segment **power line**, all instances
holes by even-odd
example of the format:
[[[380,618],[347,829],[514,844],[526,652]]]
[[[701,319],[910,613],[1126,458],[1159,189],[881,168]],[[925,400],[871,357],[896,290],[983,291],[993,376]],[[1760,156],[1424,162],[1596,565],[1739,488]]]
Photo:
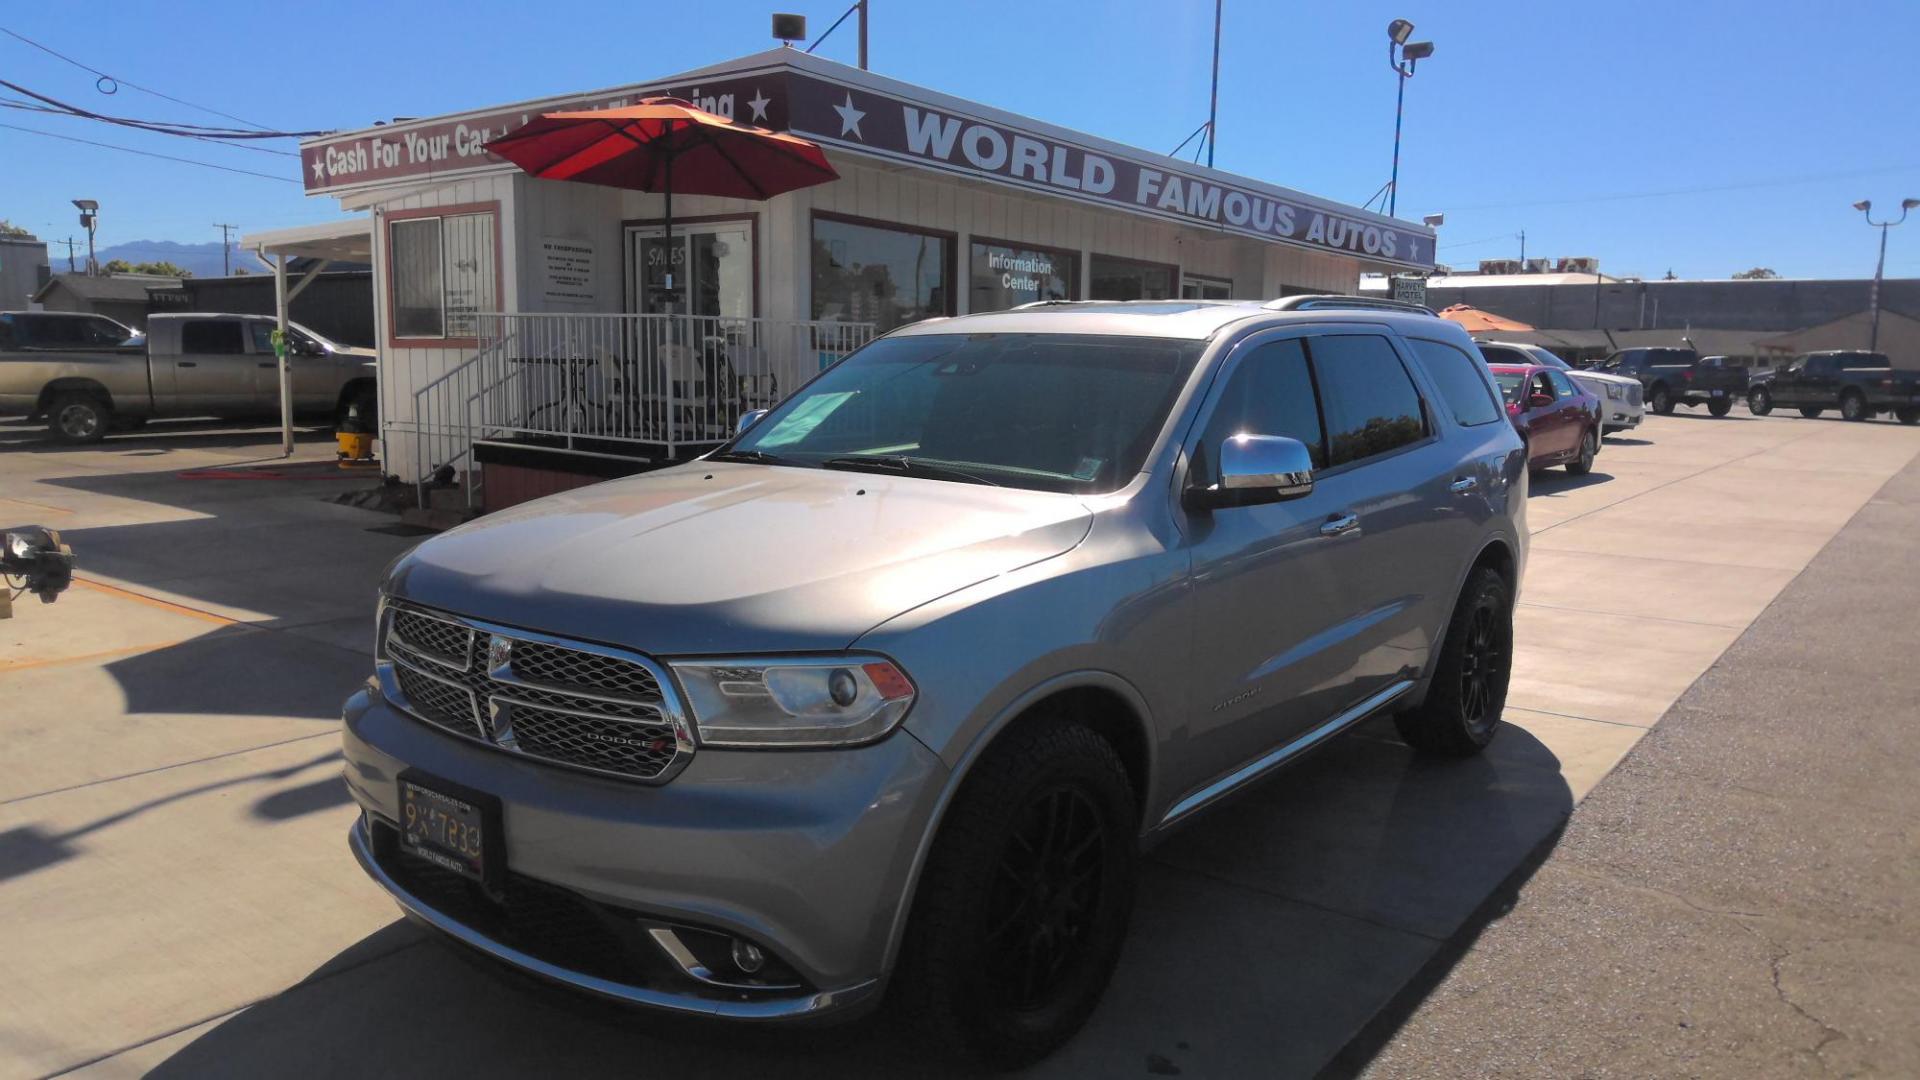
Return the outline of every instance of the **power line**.
[[[80,119],[87,118],[55,108],[0,95],[0,107]],[[286,157],[299,157],[297,152],[280,150],[269,147],[242,144],[198,135],[191,135],[192,138],[214,145],[224,146],[230,148]]]
[[[156,97],[231,120],[248,127],[263,131],[270,130],[264,126],[224,112],[171,96],[133,82],[115,77],[4,27],[0,27],[0,32],[85,71],[97,76],[96,87],[101,93],[110,95],[118,92],[118,87],[124,85]]]
[[[276,175],[148,151],[9,124],[0,123],[1,128],[154,158],[198,166],[211,169],[296,184],[301,181],[284,175]]]
[[[1,78],[0,85],[70,115],[159,133],[179,136],[250,140],[304,137],[325,134],[320,131],[280,132],[276,131],[246,131],[204,125],[149,121],[101,113],[70,104]]]
[[[1859,177],[1920,170],[1920,165],[1907,164],[1886,167],[1728,184],[1665,190],[1495,204],[1484,204],[1450,207],[1450,211],[1481,211],[1543,206],[1571,205],[1656,198],[1791,186]]]

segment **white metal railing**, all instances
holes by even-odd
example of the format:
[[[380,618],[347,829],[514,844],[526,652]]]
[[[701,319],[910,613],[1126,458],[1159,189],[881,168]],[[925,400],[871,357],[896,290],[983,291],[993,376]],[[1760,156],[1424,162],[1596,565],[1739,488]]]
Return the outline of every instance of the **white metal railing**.
[[[557,449],[669,460],[727,439],[744,412],[769,407],[826,367],[873,338],[873,324],[675,315],[482,313],[473,317],[478,345],[473,357],[413,391],[413,417],[389,426],[413,437],[418,484],[443,467],[470,471],[475,441],[508,440]]]

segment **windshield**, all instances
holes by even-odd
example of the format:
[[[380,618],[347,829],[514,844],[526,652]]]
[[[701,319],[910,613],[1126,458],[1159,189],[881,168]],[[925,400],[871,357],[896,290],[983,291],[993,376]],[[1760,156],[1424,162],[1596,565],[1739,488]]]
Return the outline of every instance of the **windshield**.
[[[1571,366],[1556,354],[1543,348],[1536,347],[1529,350],[1539,364],[1562,371],[1572,370]]]
[[[861,458],[938,479],[1077,493],[1114,491],[1139,471],[1204,343],[1195,341],[1052,334],[914,335],[877,341],[844,360],[782,404],[719,455],[785,465],[859,467]]]
[[[1520,402],[1523,389],[1528,380],[1524,373],[1503,373],[1495,372],[1494,377],[1507,404],[1512,405]]]

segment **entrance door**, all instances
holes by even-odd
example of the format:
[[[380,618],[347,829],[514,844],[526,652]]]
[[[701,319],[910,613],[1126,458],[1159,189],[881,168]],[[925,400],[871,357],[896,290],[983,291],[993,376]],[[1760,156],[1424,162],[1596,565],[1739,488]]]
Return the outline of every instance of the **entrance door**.
[[[662,226],[635,227],[628,230],[628,311],[645,314],[673,314],[743,320],[753,316],[754,265],[752,225],[745,221],[675,225],[670,242]]]

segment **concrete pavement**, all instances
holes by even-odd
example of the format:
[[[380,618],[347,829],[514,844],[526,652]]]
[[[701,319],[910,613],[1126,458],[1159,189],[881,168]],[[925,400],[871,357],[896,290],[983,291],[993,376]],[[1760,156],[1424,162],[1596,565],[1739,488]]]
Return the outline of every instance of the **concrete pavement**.
[[[1669,710],[1655,730],[1574,814],[1564,836],[1491,927],[1470,926],[1448,972],[1375,1059],[1368,1074],[1380,1077],[1471,1077],[1713,1075],[1920,1076],[1920,921],[1912,903],[1920,884],[1914,823],[1920,819],[1918,718],[1920,576],[1913,561],[1920,528],[1920,463],[1890,481],[1699,681]]]
[[[366,1071],[626,1073],[744,1075],[772,1068],[807,1076],[938,1072],[886,1023],[810,1037],[714,1035],[574,1006],[486,978],[404,926],[343,850],[350,812],[332,763],[334,710],[368,672],[372,591],[381,567],[413,541],[372,531],[393,519],[320,502],[341,480],[180,479],[180,473],[271,464],[275,435],[152,434],[54,453],[0,425],[0,523],[37,521],[68,530],[86,580],[55,607],[25,606],[0,636],[0,949],[20,975],[0,982],[0,1075]],[[1309,1075],[1327,1063],[1446,947],[1446,942],[1870,496],[1920,450],[1920,433],[1883,423],[1671,416],[1610,441],[1589,478],[1542,477],[1529,501],[1535,545],[1522,597],[1510,724],[1485,758],[1452,764],[1416,760],[1377,723],[1189,828],[1154,852],[1121,972],[1089,1029],[1035,1075]]]

